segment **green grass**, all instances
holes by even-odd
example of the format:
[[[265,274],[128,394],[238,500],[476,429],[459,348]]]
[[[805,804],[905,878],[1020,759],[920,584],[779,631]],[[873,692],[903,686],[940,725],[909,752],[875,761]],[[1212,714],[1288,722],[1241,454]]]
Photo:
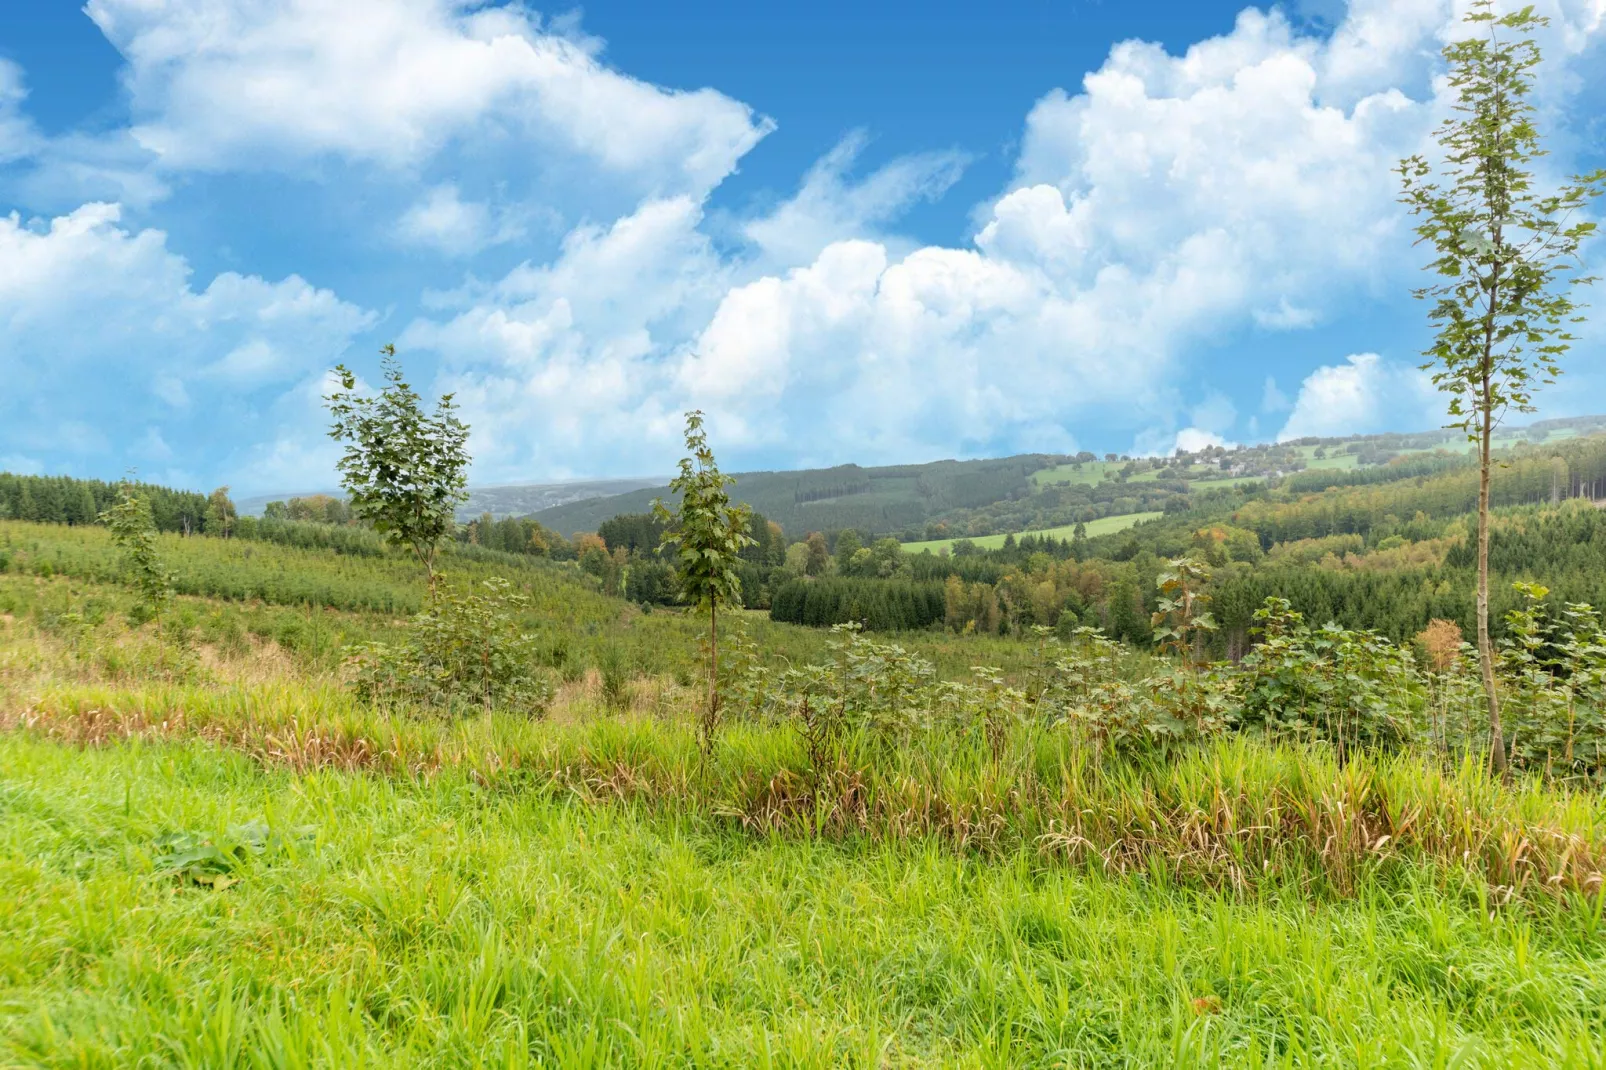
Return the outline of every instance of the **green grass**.
[[[1357,456],[1351,453],[1341,452],[1341,447],[1330,446],[1326,448],[1326,456],[1319,458],[1314,456],[1315,450],[1322,447],[1308,446],[1295,447],[1303,459],[1308,469],[1354,469],[1357,465]]]
[[[1264,482],[1264,477],[1248,476],[1226,476],[1189,480],[1189,490],[1208,490],[1234,487],[1251,483]]]
[[[1031,482],[1038,487],[1070,484],[1095,485],[1101,482],[1107,474],[1119,471],[1127,462],[1092,461],[1083,463],[1079,467],[1074,464],[1066,464],[1039,470],[1031,474]]]
[[[87,752],[12,734],[0,739],[0,1061],[29,1066],[1160,1066],[1599,1066],[1606,1019],[1606,970],[1600,933],[1560,909],[1498,910],[1416,873],[1318,910],[1292,888],[1245,896],[1184,891],[1162,880],[1112,879],[1046,864],[1030,850],[985,861],[923,842],[866,844],[751,838],[703,818],[484,788],[464,774],[390,780],[360,773],[272,771],[208,746],[120,744]],[[221,892],[156,872],[159,836],[180,830],[206,835],[255,818],[312,834],[300,847],[242,865]]]
[[[1163,516],[1161,512],[1151,511],[1100,518],[1087,523],[1087,535],[1091,537],[1123,531],[1137,524]],[[941,540],[903,543],[904,551],[911,553],[951,551],[955,543],[962,539]],[[1075,524],[1015,534],[1017,539],[1025,535],[1044,536],[1060,539],[1068,539],[1073,536]],[[976,537],[967,540],[982,548],[993,549],[1001,547],[1006,539],[1006,533]]]
[[[370,557],[259,541],[158,535],[158,549],[179,593],[228,600],[321,606],[336,609],[410,615],[420,609],[426,598],[421,567],[398,551]],[[119,554],[104,526],[74,527],[0,520],[0,552],[11,571],[113,583],[120,575]],[[506,576],[553,613],[563,611],[584,619],[604,619],[617,603],[604,597],[575,566],[479,550],[461,554],[449,546],[444,548],[439,568],[451,578],[471,583],[495,576]]]
[[[1359,755],[1341,767],[1328,753],[1232,737],[1149,764],[1102,762],[1067,731],[1015,722],[996,753],[981,732],[939,724],[889,746],[850,740],[813,805],[805,805],[802,740],[789,723],[734,721],[704,759],[692,728],[698,691],[664,679],[632,681],[626,713],[611,713],[593,685],[570,684],[544,722],[510,710],[454,721],[373,711],[343,689],[323,656],[227,640],[231,627],[385,628],[383,617],[183,598],[173,615],[193,614],[188,653],[120,623],[121,592],[63,578],[7,575],[0,582],[0,1066],[824,1066],[1601,1066],[1606,1014],[1606,802],[1599,794],[1493,781],[1474,765],[1445,770],[1432,757]],[[170,836],[227,843],[230,827],[259,819],[289,838],[286,847],[223,866],[233,883],[219,890],[163,869]]]

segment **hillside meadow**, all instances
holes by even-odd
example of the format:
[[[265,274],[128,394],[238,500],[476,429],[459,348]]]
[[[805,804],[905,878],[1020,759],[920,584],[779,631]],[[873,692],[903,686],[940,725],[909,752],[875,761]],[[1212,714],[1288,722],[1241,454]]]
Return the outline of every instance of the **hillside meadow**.
[[[1000,534],[976,537],[968,540],[952,539],[904,543],[905,552],[914,553],[951,551],[958,541],[968,541],[980,549],[998,549],[1004,545],[1006,538],[1027,536],[1067,540],[1073,536],[1076,524],[1021,533],[1013,535]],[[1095,519],[1084,524],[1088,538],[1120,532],[1163,515],[1159,512],[1141,512]]]
[[[535,562],[525,571],[471,555],[447,565],[467,577],[501,571],[533,596],[524,625],[553,641],[549,703],[445,714],[365,705],[346,687],[345,657],[362,642],[396,641],[410,606],[423,587],[398,558],[194,538],[163,540],[182,595],[160,626],[127,623],[133,595],[114,581],[103,531],[0,522],[0,870],[0,1063],[15,1065],[365,1066],[1600,1066],[1606,1021],[1606,804],[1594,789],[1561,780],[1492,781],[1480,765],[1415,751],[1337,759],[1330,747],[1228,734],[1156,758],[1117,758],[1086,734],[1025,718],[854,729],[822,753],[784,708],[733,710],[712,753],[701,755],[696,736],[698,625],[681,612],[640,610],[603,594],[579,569]],[[897,638],[969,702],[1031,685],[1032,643],[930,632]],[[745,625],[771,671],[833,658],[831,634],[749,618]],[[1137,684],[1164,664],[1135,655],[1100,670]],[[1002,667],[1000,684],[962,684],[981,656]],[[629,650],[624,684],[609,693],[608,649]],[[871,644],[851,665],[881,665],[893,648]]]

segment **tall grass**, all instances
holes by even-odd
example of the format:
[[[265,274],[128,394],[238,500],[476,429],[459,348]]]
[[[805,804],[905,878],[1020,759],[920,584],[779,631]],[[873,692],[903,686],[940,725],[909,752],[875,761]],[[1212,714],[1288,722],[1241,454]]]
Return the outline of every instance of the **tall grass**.
[[[841,846],[817,839],[748,838],[709,818],[632,806],[594,807],[562,796],[489,790],[464,770],[421,779],[273,769],[198,743],[72,750],[14,733],[0,738],[0,986],[0,1062],[33,1066],[860,1066],[1453,1065],[1477,1067],[1599,1065],[1606,996],[1599,918],[1552,908],[1492,911],[1475,890],[1412,867],[1354,899],[1311,911],[1302,888],[1277,882],[1250,899],[1191,893],[1162,878],[1114,880],[1050,864],[1026,848],[983,862],[927,842]],[[310,828],[310,841],[238,867],[236,884],[219,893],[157,870],[157,842],[177,829],[206,837],[256,817],[279,829]]]
[[[254,651],[230,661],[170,663],[166,646],[151,640],[126,644],[115,673],[77,659],[67,641],[12,622],[0,644],[0,723],[83,747],[131,739],[204,739],[296,771],[369,770],[393,776],[465,775],[492,790],[643,805],[668,813],[703,813],[752,835],[879,841],[921,840],[992,858],[1027,849],[1071,868],[1166,879],[1190,886],[1246,890],[1268,883],[1296,885],[1317,896],[1344,897],[1405,868],[1428,864],[1471,879],[1494,899],[1556,899],[1598,911],[1606,863],[1606,797],[1560,786],[1508,785],[1489,779],[1476,762],[1445,769],[1433,754],[1360,755],[1342,763],[1327,748],[1268,744],[1250,736],[1222,737],[1163,759],[1112,761],[1075,734],[1015,721],[998,740],[959,724],[916,732],[892,747],[878,733],[851,731],[824,755],[810,752],[798,727],[787,723],[732,723],[710,759],[701,758],[689,723],[690,695],[639,708],[608,692],[605,681],[560,695],[549,724],[514,708],[463,720],[390,716],[359,704],[335,677],[272,664],[262,673]]]

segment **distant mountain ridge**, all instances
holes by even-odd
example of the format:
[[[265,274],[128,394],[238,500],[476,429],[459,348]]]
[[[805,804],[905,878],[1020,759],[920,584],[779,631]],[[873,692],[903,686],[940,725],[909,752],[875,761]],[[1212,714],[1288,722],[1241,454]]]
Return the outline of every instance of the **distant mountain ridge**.
[[[595,480],[581,480],[545,483],[511,484],[469,488],[469,499],[457,514],[460,520],[467,521],[488,512],[498,517],[513,515],[522,516],[584,500],[621,495],[642,488],[662,485],[661,479],[639,477]],[[293,493],[260,494],[236,499],[236,506],[241,514],[260,516],[268,502],[319,494],[340,497],[345,493],[337,488]]]
[[[733,496],[782,526],[793,540],[812,530],[830,531],[854,528],[867,535],[896,535],[906,540],[1030,530],[1101,517],[1163,510],[1169,501],[1237,482],[1310,469],[1374,466],[1400,453],[1421,453],[1437,449],[1459,452],[1468,446],[1462,433],[1451,428],[1266,443],[1211,452],[1209,464],[1182,469],[1149,459],[1087,460],[1094,455],[1023,454],[1004,458],[874,467],[851,464],[822,469],[737,473]],[[668,484],[657,484],[606,497],[578,498],[534,512],[534,519],[563,535],[592,531],[612,516],[649,511],[654,498],[670,498]],[[1542,420],[1502,432],[1502,444],[1606,431],[1606,414]],[[949,531],[933,532],[933,525],[948,525]],[[1122,474],[1130,466],[1143,471]]]

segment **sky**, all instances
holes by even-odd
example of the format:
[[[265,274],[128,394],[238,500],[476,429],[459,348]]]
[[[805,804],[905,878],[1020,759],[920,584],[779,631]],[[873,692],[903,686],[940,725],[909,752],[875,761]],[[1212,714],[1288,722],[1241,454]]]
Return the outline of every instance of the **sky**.
[[[1440,48],[1460,34],[1466,0],[1307,0],[1266,8],[1210,0],[816,3],[602,2],[580,9],[444,0],[35,0],[0,21],[0,470],[143,479],[247,494],[329,487],[337,454],[321,400],[336,362],[378,382],[380,346],[394,342],[411,382],[429,393],[453,392],[470,427],[476,484],[668,473],[681,452],[682,413],[700,407],[727,470],[918,462],[1034,451],[1168,453],[1177,448],[1442,425],[1445,401],[1416,367],[1430,330],[1410,291],[1425,278],[1391,167],[1428,148],[1447,107]],[[1535,96],[1549,144],[1544,180],[1606,164],[1606,0],[1543,0],[1545,65]],[[1563,381],[1539,395],[1541,417],[1606,411],[1606,311],[1583,325]],[[1604,242],[1584,255],[1606,267]]]

